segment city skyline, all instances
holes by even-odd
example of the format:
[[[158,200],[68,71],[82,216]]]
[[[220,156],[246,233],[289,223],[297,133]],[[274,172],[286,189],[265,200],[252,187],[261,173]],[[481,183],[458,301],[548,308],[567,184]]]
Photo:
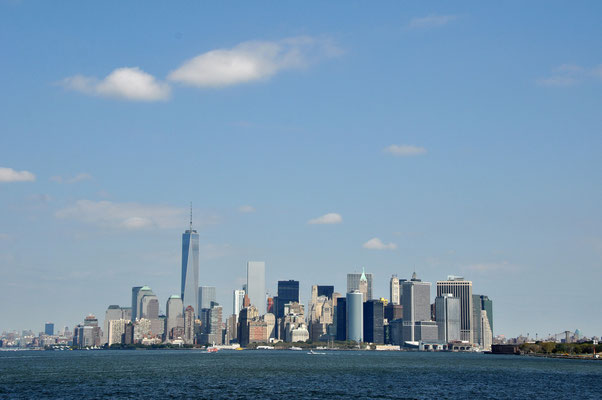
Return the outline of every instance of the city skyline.
[[[291,4],[275,4],[270,14],[246,3],[233,10],[223,4],[145,5],[141,1],[116,5],[75,2],[64,8],[42,2],[0,1],[3,90],[0,99],[4,117],[0,129],[0,304],[11,304],[0,311],[0,330],[42,329],[51,320],[57,329],[79,323],[87,313],[102,319],[108,305],[130,306],[133,286],[152,288],[162,312],[170,295],[182,296],[182,234],[189,225],[189,201],[195,204],[194,228],[198,233],[200,275],[196,286],[213,286],[225,316],[232,308],[233,291],[247,282],[245,263],[253,259],[265,262],[265,290],[276,296],[278,280],[299,280],[301,302],[308,304],[312,285],[332,285],[344,295],[347,274],[363,270],[373,276],[372,298],[388,297],[391,274],[409,280],[413,272],[434,285],[449,275],[462,276],[495,303],[495,333],[541,335],[579,328],[585,335],[599,335],[602,325],[590,312],[601,307],[597,280],[602,260],[602,174],[599,120],[602,55],[597,42],[599,2],[586,2],[569,6],[546,2],[526,8],[522,2],[449,4],[384,2],[377,10],[361,3],[311,4],[298,9]],[[242,71],[226,67],[230,60],[243,60]],[[564,283],[570,276],[581,278],[575,286]]]

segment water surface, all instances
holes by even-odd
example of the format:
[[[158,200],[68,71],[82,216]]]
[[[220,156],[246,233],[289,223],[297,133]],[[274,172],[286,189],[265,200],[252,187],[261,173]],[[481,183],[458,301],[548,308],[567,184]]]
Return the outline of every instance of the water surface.
[[[303,351],[221,351],[213,355],[192,350],[187,351],[161,350],[157,351],[110,351],[0,352],[0,399],[33,398],[93,399],[112,398],[148,399],[155,398],[272,399],[366,399],[420,399],[431,398],[446,399],[469,398],[511,399],[520,398],[565,398],[602,399],[602,362],[477,354],[447,353],[333,351],[323,355],[309,355]]]

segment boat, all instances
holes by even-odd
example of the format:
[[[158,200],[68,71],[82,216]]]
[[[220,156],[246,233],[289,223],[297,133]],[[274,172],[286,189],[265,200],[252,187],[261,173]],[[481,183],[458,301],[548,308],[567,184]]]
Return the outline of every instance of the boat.
[[[314,352],[312,348],[307,354],[314,355],[324,355],[327,353],[321,352]]]
[[[219,348],[215,347],[208,347],[207,350],[208,353],[215,353],[219,351]]]
[[[290,350],[299,351],[300,351],[303,349],[299,347],[291,347]]]

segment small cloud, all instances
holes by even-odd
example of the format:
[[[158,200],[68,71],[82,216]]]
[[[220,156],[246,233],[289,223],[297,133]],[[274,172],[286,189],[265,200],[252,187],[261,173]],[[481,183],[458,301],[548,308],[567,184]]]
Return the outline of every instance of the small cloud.
[[[536,83],[540,86],[553,87],[567,87],[572,86],[578,83],[579,81],[578,79],[568,76],[552,76],[554,77],[538,79]]]
[[[55,213],[56,217],[62,219],[71,219],[105,228],[135,230],[153,228],[164,229],[185,228],[187,219],[187,209],[160,205],[150,205],[135,203],[118,203],[104,200],[102,201],[80,200],[74,204]],[[212,218],[195,221],[197,226],[213,222]]]
[[[74,183],[86,180],[92,179],[92,177],[90,174],[86,173],[80,173],[66,181],[68,182],[66,183]]]
[[[409,145],[397,145],[393,144],[386,147],[383,151],[390,154],[397,156],[405,157],[410,156],[414,156],[426,154],[427,151],[426,148],[417,146]]]
[[[308,224],[337,224],[342,223],[342,217],[340,214],[336,213],[328,213],[324,215],[313,219],[312,219],[308,221]]]
[[[51,201],[52,201],[52,197],[50,195],[46,194],[32,194],[27,197],[27,201],[34,203],[47,203]]]
[[[337,56],[343,52],[329,40],[303,36],[274,41],[250,41],[241,43],[230,49],[215,49],[199,55],[185,62],[178,68],[168,75],[169,80],[183,84],[202,88],[209,87],[222,87],[260,80],[264,80],[269,78],[282,70],[304,68],[322,58]]]
[[[397,247],[397,245],[393,243],[388,243],[386,244],[381,241],[381,239],[375,237],[369,240],[363,244],[363,248],[369,249],[372,250],[395,250]]]
[[[238,208],[238,211],[242,213],[252,213],[256,211],[256,210],[253,206],[247,205],[243,205]]]
[[[72,177],[52,176],[50,180],[57,183],[64,183],[71,184],[86,180],[92,179],[91,175],[87,173],[80,173]]]
[[[457,19],[457,15],[429,15],[425,17],[416,17],[411,19],[407,26],[408,29],[425,29],[439,27],[443,26],[456,19]]]
[[[462,269],[465,271],[482,273],[499,272],[505,272],[510,273],[518,270],[517,266],[512,264],[507,261],[503,261],[501,262],[479,263],[466,266]]]
[[[159,81],[153,76],[143,71],[137,67],[124,67],[116,69],[103,79],[99,80],[96,78],[79,75],[71,77],[65,78],[60,84],[67,89],[77,91],[85,94],[116,98],[135,101],[150,101],[165,100],[169,98],[170,94],[170,88],[168,84]]]
[[[139,229],[151,227],[153,225],[153,221],[151,219],[143,217],[130,217],[123,221],[122,226],[127,229]]]
[[[574,64],[563,64],[553,69],[554,70],[550,77],[542,78],[536,80],[537,85],[545,87],[569,87],[574,86],[583,82],[602,79],[602,64],[592,68],[587,68]]]
[[[22,170],[24,171],[17,171],[11,168],[4,167],[0,167],[0,183],[20,182],[33,181],[36,179],[34,174],[28,171]]]

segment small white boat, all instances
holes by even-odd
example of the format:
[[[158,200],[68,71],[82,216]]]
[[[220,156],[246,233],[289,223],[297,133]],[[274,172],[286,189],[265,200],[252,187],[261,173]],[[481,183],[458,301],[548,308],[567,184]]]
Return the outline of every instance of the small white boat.
[[[327,353],[321,352],[314,352],[313,350],[309,350],[311,351],[307,352],[307,354],[314,355],[324,355]]]
[[[303,349],[299,347],[291,347],[290,350],[299,351],[300,351]]]

